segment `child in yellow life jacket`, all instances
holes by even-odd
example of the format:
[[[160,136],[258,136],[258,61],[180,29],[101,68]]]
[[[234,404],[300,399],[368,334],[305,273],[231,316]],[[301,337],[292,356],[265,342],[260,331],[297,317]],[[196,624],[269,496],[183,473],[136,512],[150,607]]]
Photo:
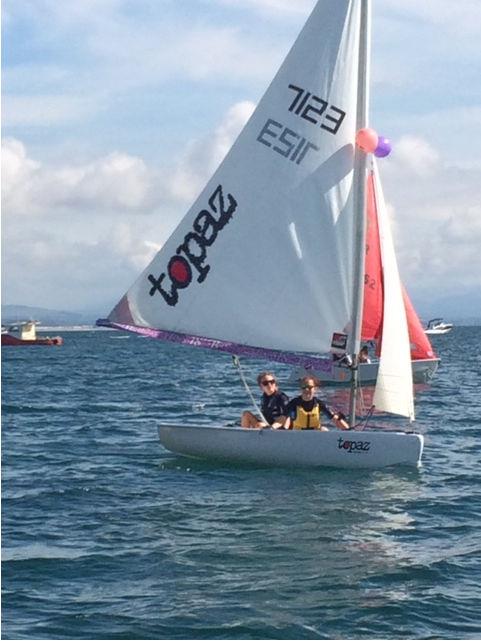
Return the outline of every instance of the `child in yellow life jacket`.
[[[301,381],[301,388],[302,392],[300,396],[296,397],[289,402],[286,409],[287,421],[284,423],[286,428],[292,429],[311,430],[309,429],[328,430],[321,424],[321,413],[333,421],[338,428],[343,429],[349,429],[349,426],[343,414],[339,412],[334,412],[322,401],[315,396],[316,389],[319,385],[319,381],[315,377],[305,376]]]

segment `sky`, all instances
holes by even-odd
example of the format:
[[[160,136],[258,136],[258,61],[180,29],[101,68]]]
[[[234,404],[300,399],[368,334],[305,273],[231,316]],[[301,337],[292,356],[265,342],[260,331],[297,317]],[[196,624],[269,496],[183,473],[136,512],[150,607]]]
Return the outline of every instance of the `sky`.
[[[2,302],[106,315],[140,274],[176,226],[232,144],[284,58],[313,7],[313,0],[50,0],[2,0]],[[440,316],[448,320],[481,316],[481,1],[474,0],[373,0],[371,105],[370,125],[393,142],[393,151],[380,168],[393,228],[401,276],[421,317]]]

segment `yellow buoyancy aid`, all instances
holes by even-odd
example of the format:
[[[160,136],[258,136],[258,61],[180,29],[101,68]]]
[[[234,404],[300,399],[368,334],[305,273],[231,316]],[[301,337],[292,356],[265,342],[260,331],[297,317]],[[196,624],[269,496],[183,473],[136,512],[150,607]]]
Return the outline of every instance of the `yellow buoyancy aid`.
[[[316,403],[311,411],[307,412],[301,405],[297,406],[296,411],[296,416],[293,422],[293,429],[319,429],[321,425],[320,416],[320,409],[318,404]]]

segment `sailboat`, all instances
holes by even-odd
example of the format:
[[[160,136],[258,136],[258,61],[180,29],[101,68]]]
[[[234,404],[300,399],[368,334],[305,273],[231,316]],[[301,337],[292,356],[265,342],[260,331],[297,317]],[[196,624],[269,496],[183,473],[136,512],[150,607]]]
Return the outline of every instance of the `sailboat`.
[[[377,378],[382,339],[384,300],[383,273],[384,237],[380,232],[389,223],[386,219],[386,208],[381,190],[379,177],[374,176],[378,169],[373,166],[368,173],[367,184],[366,221],[367,225],[366,234],[364,273],[364,293],[361,336],[362,345],[373,353],[369,361],[358,363],[360,385],[374,385]],[[430,332],[425,330],[404,286],[402,286],[403,296],[410,342],[413,383],[429,383],[435,374],[440,362],[427,336]],[[289,381],[296,382],[307,374],[316,376],[324,386],[349,386],[351,381],[350,369],[351,359],[345,358],[342,350],[333,349],[331,354],[325,357],[325,368],[313,372],[310,368],[298,367],[292,370]]]
[[[320,370],[326,365],[317,355],[328,352],[334,336],[344,335],[352,358],[349,431],[247,429],[235,426],[191,424],[181,418],[175,423],[158,425],[160,443],[170,451],[185,456],[249,464],[312,467],[374,468],[398,464],[420,465],[424,437],[410,429],[359,429],[356,423],[356,400],[359,378],[356,362],[361,337],[364,284],[366,183],[369,173],[381,191],[377,166],[355,141],[358,131],[367,128],[370,26],[370,0],[319,0],[294,44],[247,124],[210,180],[164,246],[108,316],[97,324],[182,344]],[[387,217],[383,217],[383,303],[382,340],[374,399],[375,409],[414,420],[414,407],[409,338],[403,294]]]

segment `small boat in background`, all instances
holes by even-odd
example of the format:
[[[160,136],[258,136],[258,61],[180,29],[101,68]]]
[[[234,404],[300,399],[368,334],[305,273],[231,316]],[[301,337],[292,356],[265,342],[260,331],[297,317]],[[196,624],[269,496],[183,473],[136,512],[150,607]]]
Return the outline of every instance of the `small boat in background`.
[[[385,208],[380,186],[376,189],[374,171],[368,177],[366,188],[367,192],[366,209],[367,224],[365,250],[365,269],[361,339],[366,349],[370,346],[374,352],[368,362],[358,362],[359,386],[375,386],[379,368],[379,358],[381,354],[385,307],[384,266],[383,257],[388,256],[385,245],[385,236],[379,232],[387,225],[383,219]],[[440,361],[433,348],[405,287],[401,285],[404,308],[408,328],[413,382],[417,384],[430,382],[436,373]],[[351,386],[351,370],[352,362],[345,358],[344,346],[339,350],[332,347],[331,354],[325,357],[321,368],[313,370],[308,367],[298,367],[293,370],[288,381],[297,384],[300,379],[307,375],[314,375],[325,386]]]
[[[453,323],[446,323],[440,318],[436,318],[429,321],[425,330],[425,334],[430,335],[445,334],[451,331],[453,327]]]
[[[51,337],[37,337],[36,328],[38,321],[23,321],[11,325],[5,328],[2,327],[1,340],[1,346],[8,346],[52,345],[58,346],[63,344],[63,338],[59,336]]]
[[[332,361],[332,358],[326,357],[324,360],[324,368],[314,369],[301,366],[293,369],[288,378],[288,382],[292,384],[298,384],[299,380],[307,375],[313,375],[322,383],[323,387],[335,386],[348,387],[351,383],[351,363],[347,362],[343,359],[337,361]],[[414,359],[411,361],[412,369],[412,379],[414,384],[422,384],[431,382],[437,371],[441,359],[437,358]],[[359,386],[371,386],[375,385],[377,379],[379,368],[379,359],[374,359],[370,362],[362,363],[358,363],[359,381]]]

